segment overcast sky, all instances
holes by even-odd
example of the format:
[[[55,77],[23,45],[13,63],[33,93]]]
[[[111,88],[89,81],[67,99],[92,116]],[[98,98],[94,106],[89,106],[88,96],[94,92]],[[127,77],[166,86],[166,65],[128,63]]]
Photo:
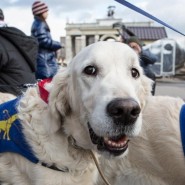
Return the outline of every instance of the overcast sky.
[[[65,36],[65,26],[66,22],[73,23],[81,23],[94,22],[98,19],[102,18],[106,18],[107,14],[108,6],[116,6],[114,18],[122,18],[123,22],[140,21],[151,21],[150,19],[143,16],[124,6],[113,0],[100,0],[95,2],[95,0],[43,0],[49,7],[49,15],[47,21],[50,27],[53,39],[58,40],[60,36]],[[185,34],[185,16],[184,12],[185,6],[185,0],[135,0],[130,0],[129,2],[141,8],[151,14],[155,16]],[[5,16],[5,20],[9,26],[13,26],[17,27],[23,31],[28,35],[30,35],[30,31],[33,20],[33,16],[31,11],[31,7],[34,0],[0,0],[0,7],[4,12]],[[177,33],[166,28],[169,37],[172,38],[185,38]],[[162,26],[156,23],[154,25]]]

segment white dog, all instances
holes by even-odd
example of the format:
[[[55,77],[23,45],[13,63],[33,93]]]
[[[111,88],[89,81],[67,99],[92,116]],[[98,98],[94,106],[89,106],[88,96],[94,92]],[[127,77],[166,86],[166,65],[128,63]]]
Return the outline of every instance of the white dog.
[[[124,158],[119,160],[113,161],[109,161],[102,159],[102,162],[106,171],[105,173],[110,182],[114,185],[181,185],[185,185],[185,155],[183,152],[183,145],[181,139],[180,125],[180,116],[183,123],[183,120],[185,125],[185,111],[183,111],[182,106],[185,102],[179,98],[174,98],[166,96],[155,96],[153,97],[149,97],[143,112],[143,122],[142,129],[140,133],[137,137],[130,140],[129,146],[129,150],[128,155]],[[185,133],[185,129],[181,131]],[[182,130],[185,126],[182,125]]]
[[[4,93],[0,92],[0,104],[10,100],[12,100],[16,98],[16,96],[12,94],[8,93]]]
[[[17,185],[90,185],[95,184],[97,177],[97,170],[93,160],[89,151],[93,151],[97,158],[101,155],[108,158],[118,156],[124,156],[128,150],[128,139],[132,141],[133,137],[139,134],[142,124],[142,110],[144,106],[146,98],[150,93],[151,87],[150,80],[143,75],[141,67],[139,65],[138,58],[134,51],[125,44],[113,42],[98,42],[85,48],[75,57],[67,68],[63,68],[59,71],[50,84],[48,104],[43,101],[35,88],[28,89],[24,96],[17,100],[11,102],[13,108],[8,109],[10,106],[10,102],[6,103],[1,111],[5,120],[0,122],[0,137],[3,143],[12,142],[13,148],[7,146],[3,149],[0,145],[0,181],[10,184]],[[3,154],[2,148],[5,152]]]

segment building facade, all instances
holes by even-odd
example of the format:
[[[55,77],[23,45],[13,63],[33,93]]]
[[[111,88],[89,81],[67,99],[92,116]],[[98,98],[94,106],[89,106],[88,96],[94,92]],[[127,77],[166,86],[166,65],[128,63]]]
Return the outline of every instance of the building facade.
[[[157,40],[160,39],[167,37],[166,31],[164,27],[154,27],[152,22],[130,22],[122,23],[122,19],[118,19],[111,17],[107,17],[109,18],[101,19],[97,19],[96,22],[92,23],[67,23],[66,26],[66,36],[65,38],[61,38],[63,42],[64,44],[65,42],[65,51],[63,51],[63,56],[65,52],[65,54],[64,58],[68,61],[72,59],[82,48],[89,45],[90,44],[100,41],[120,41],[120,28],[114,28],[113,26],[115,23],[124,24],[124,26],[133,32],[143,43],[147,44]],[[125,33],[123,33],[125,38],[129,38],[129,35]]]

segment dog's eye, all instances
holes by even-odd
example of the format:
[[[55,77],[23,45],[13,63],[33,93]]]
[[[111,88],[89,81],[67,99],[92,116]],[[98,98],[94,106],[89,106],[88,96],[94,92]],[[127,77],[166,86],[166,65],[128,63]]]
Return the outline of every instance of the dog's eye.
[[[97,73],[97,68],[94,66],[89,66],[85,67],[85,68],[83,72],[88,75],[94,75],[94,77]]]
[[[134,78],[138,78],[140,76],[139,72],[136,68],[132,68],[131,71],[132,77]]]

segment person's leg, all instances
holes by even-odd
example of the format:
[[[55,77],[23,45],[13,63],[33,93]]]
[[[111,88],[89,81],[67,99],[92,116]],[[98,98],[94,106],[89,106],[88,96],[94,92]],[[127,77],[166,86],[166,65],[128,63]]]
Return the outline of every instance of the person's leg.
[[[155,80],[152,86],[152,91],[151,92],[154,97],[155,94],[156,82]]]

